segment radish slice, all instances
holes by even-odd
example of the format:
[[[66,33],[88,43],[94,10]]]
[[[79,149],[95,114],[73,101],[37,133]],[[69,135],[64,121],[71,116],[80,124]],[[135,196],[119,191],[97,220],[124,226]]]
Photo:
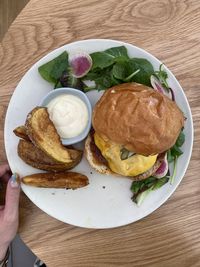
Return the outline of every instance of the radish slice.
[[[153,176],[157,178],[161,178],[167,175],[168,170],[169,168],[167,158],[167,153],[165,153],[165,156],[160,166],[154,174]]]
[[[168,93],[167,91],[162,85],[160,81],[153,75],[151,75],[150,79],[152,87],[157,91],[167,96],[172,100],[174,101],[174,94],[171,88],[170,87]]]
[[[77,78],[80,78],[84,76],[88,73],[92,66],[92,59],[88,53],[83,52],[81,53],[80,53],[73,55],[69,58],[69,61],[73,76]]]

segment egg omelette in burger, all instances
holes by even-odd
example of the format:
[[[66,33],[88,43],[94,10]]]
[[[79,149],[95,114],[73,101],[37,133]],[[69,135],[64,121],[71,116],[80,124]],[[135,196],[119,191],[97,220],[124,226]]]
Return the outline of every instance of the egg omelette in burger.
[[[176,104],[166,96],[147,86],[136,83],[125,83],[113,87],[105,91],[103,95],[94,107],[92,121],[93,129],[87,138],[85,145],[85,151],[86,157],[92,167],[101,173],[108,174],[117,174],[135,180],[140,180],[145,179],[154,174],[159,167],[163,159],[165,152],[174,145],[184,124],[184,117],[182,112]]]

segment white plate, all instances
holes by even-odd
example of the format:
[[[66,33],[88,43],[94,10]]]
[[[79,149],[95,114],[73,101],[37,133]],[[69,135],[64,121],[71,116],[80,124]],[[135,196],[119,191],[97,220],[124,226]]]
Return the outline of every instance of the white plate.
[[[183,147],[184,154],[178,159],[177,174],[173,185],[167,184],[147,197],[141,206],[137,207],[131,200],[132,194],[130,190],[131,182],[129,179],[119,178],[99,174],[90,168],[85,158],[82,161],[74,170],[78,171],[88,176],[90,182],[89,186],[77,190],[51,189],[41,189],[23,185],[22,189],[32,202],[48,214],[64,222],[78,226],[90,228],[110,228],[125,225],[136,221],[146,216],[155,210],[164,203],[175,190],[182,179],[188,166],[191,154],[193,141],[193,126],[191,113],[189,105],[185,95],[180,85],[172,73],[166,67],[165,69],[169,76],[169,84],[173,89],[175,93],[176,101],[184,113],[187,118],[185,125],[185,130],[186,140]],[[10,165],[13,172],[17,172],[22,176],[40,171],[31,167],[23,162],[17,155],[17,149],[18,139],[13,133],[13,129],[18,126],[24,124],[28,112],[40,103],[41,100],[52,88],[51,84],[42,79],[38,72],[38,67],[44,63],[56,57],[66,49],[69,53],[80,51],[92,52],[104,50],[111,47],[123,45],[127,47],[128,51],[130,57],[142,57],[148,59],[153,65],[155,69],[159,68],[161,62],[153,56],[145,51],[132,45],[118,41],[98,39],[96,40],[86,40],[68,44],[53,51],[37,62],[24,76],[18,85],[11,99],[7,112],[5,123],[5,144],[7,156]],[[99,97],[100,93],[93,91],[87,94],[93,105]]]

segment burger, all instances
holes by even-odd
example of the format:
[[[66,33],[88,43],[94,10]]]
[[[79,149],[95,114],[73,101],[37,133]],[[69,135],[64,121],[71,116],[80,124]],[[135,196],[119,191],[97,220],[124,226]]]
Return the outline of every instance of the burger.
[[[135,181],[145,179],[154,174],[159,167],[167,150],[169,150],[175,143],[184,124],[184,117],[182,112],[175,102],[171,100],[166,96],[151,88],[141,84],[135,83],[125,83],[112,87],[105,91],[103,95],[94,107],[92,121],[93,128],[87,138],[85,145],[85,151],[86,157],[91,166],[99,172],[105,174],[116,174],[123,177],[127,177]]]

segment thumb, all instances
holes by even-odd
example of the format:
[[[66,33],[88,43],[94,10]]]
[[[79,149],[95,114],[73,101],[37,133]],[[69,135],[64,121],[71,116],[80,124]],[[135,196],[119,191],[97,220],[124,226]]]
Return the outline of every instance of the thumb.
[[[7,185],[6,194],[5,208],[4,212],[5,218],[7,221],[12,222],[18,219],[18,209],[19,205],[20,189],[20,182],[19,178],[17,174],[13,174],[10,179]]]

